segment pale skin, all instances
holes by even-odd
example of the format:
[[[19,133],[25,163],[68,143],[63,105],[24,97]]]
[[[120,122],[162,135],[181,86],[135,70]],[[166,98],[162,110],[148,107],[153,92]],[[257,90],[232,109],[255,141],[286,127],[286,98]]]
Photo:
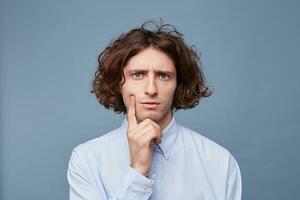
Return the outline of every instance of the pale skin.
[[[127,109],[127,115],[128,125],[127,134],[130,156],[130,166],[137,171],[146,176],[152,165],[153,150],[152,143],[160,143],[163,136],[163,129],[168,125],[172,118],[172,112],[171,107],[177,83],[176,80],[176,69],[172,59],[163,52],[152,47],[148,47],[132,57],[124,68],[125,81],[121,88],[122,88],[122,95],[124,103]]]

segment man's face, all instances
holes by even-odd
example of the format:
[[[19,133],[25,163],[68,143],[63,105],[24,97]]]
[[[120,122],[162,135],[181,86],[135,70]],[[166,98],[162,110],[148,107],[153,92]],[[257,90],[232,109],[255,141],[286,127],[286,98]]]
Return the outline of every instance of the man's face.
[[[162,51],[150,47],[143,50],[136,55],[129,59],[128,63],[124,68],[125,81],[121,88],[123,100],[126,107],[128,109],[131,95],[135,96],[136,108],[136,115],[138,122],[140,122],[147,118],[149,118],[161,125],[171,118],[172,114],[171,107],[175,91],[177,85],[176,78],[176,69],[172,60]]]

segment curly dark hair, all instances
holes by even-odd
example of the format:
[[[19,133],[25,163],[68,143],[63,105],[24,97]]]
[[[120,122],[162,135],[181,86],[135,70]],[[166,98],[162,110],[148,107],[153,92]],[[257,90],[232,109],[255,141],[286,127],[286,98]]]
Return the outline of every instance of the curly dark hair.
[[[98,64],[94,79],[92,83],[92,92],[95,93],[97,100],[108,109],[113,108],[116,113],[126,113],[126,108],[124,104],[121,92],[121,86],[124,82],[125,79],[123,70],[130,58],[137,54],[141,51],[149,47],[155,48],[167,54],[175,64],[177,76],[177,86],[175,92],[171,109],[175,111],[182,109],[192,108],[199,104],[200,97],[208,97],[212,94],[212,90],[207,87],[205,83],[205,78],[201,68],[200,56],[197,55],[197,50],[193,44],[190,48],[185,44],[182,33],[178,32],[175,27],[169,24],[163,24],[163,22],[157,23],[151,20],[145,22],[138,28],[133,29],[126,33],[121,34],[118,38],[114,40],[102,51],[98,57]],[[154,30],[149,29],[150,26],[154,26]]]

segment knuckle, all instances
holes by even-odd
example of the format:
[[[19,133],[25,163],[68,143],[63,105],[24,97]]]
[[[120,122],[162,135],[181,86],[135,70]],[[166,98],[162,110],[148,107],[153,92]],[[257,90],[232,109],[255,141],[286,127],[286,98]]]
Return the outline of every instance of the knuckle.
[[[162,134],[161,130],[157,129],[156,128],[156,132],[155,132],[158,137],[160,138],[162,135]]]
[[[158,129],[160,130],[160,126],[156,123],[154,123],[154,126]]]
[[[141,148],[145,146],[143,145],[145,145],[143,141],[141,141],[141,140],[137,142],[137,145]]]
[[[142,121],[142,122],[137,125],[140,127],[147,125],[147,121],[145,120]]]
[[[158,134],[154,131],[152,134],[152,136],[154,139],[157,135]]]
[[[152,129],[156,129],[156,127],[154,123],[155,122],[151,122],[149,125]]]
[[[136,143],[137,142],[137,138],[135,134],[130,134],[132,135],[128,135],[128,141],[130,141],[132,143]]]
[[[156,126],[158,125],[155,125],[153,126],[156,132],[159,133],[160,132],[160,128],[158,127]]]
[[[128,132],[127,136],[128,138],[128,139],[132,140],[134,135],[132,132]]]
[[[155,137],[156,135],[156,134],[155,130],[152,129],[149,134],[151,137],[151,139]]]

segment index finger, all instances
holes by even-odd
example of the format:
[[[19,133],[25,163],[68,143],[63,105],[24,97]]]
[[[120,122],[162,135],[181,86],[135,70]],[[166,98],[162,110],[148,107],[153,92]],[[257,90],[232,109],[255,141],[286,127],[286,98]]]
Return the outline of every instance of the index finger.
[[[137,126],[136,112],[135,103],[135,97],[133,96],[131,96],[130,99],[127,115],[128,125],[128,129],[130,129],[136,126]]]

